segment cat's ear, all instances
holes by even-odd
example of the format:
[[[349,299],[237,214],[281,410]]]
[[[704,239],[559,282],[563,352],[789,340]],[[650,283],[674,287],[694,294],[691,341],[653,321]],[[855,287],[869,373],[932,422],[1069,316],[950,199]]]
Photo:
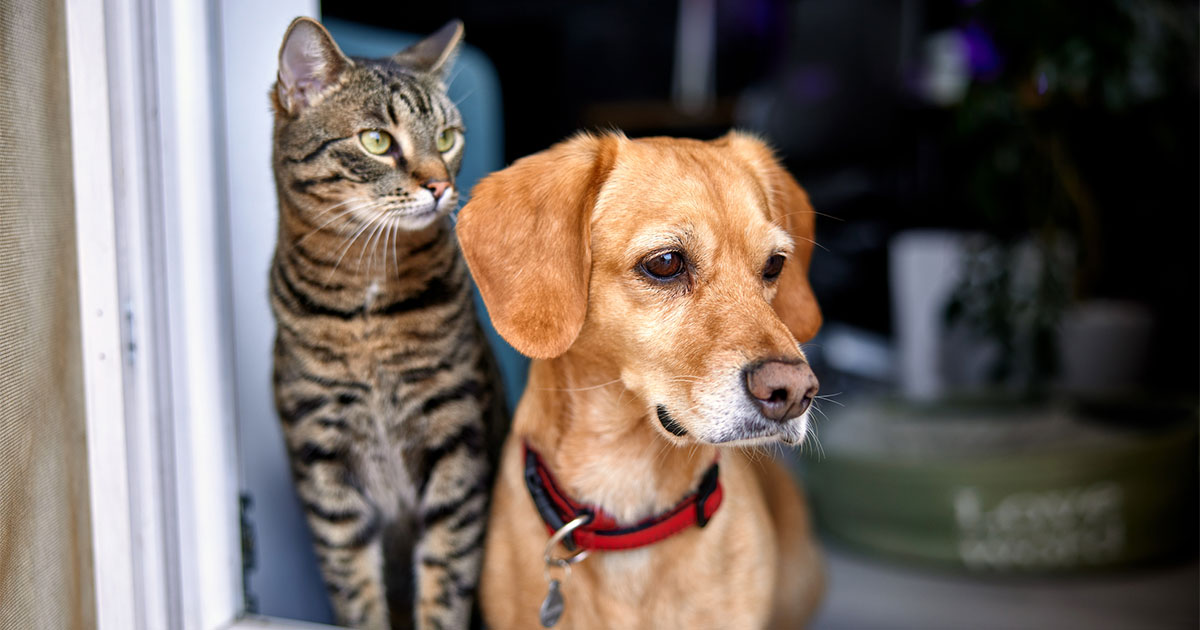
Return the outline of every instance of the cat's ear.
[[[279,107],[293,115],[303,107],[310,105],[337,83],[339,76],[354,63],[343,53],[323,26],[313,18],[299,17],[292,22],[285,35],[279,54],[279,65],[275,93]]]
[[[461,20],[454,19],[443,25],[439,30],[393,56],[393,62],[420,72],[435,75],[440,79],[444,77],[447,70],[453,65],[453,61],[459,50],[464,34],[464,27]]]
[[[533,358],[552,358],[560,355],[571,346],[585,322],[591,263],[590,244],[590,221],[596,198],[613,165],[619,140],[616,136],[594,136],[583,134],[517,161],[506,169],[487,176],[473,188],[469,203],[461,210],[456,229],[461,248],[497,331],[518,351]]]

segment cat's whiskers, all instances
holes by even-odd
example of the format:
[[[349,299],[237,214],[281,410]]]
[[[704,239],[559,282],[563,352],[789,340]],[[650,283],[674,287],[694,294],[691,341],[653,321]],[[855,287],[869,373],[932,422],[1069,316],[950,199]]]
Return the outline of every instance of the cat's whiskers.
[[[383,279],[388,277],[388,254],[389,250],[392,246],[392,238],[394,233],[395,219],[389,219],[382,240],[383,244],[381,254],[383,267],[382,274]]]
[[[327,285],[337,270],[341,262],[357,240],[365,231],[373,225],[376,219],[367,222],[351,237],[343,248],[340,254],[326,278],[323,284]]]
[[[464,65],[457,65],[454,69],[453,73],[449,79],[444,83],[448,90],[452,86],[454,82],[462,73],[465,67]]]
[[[387,222],[388,226],[383,245],[383,251],[380,253],[383,258],[384,267],[382,277],[385,279],[389,278],[387,270],[387,260],[388,252],[391,252],[393,262],[395,266],[396,277],[399,277],[400,268],[397,253],[402,225],[398,217],[393,215],[388,217]]]
[[[374,267],[375,255],[377,248],[377,242],[379,235],[383,233],[387,224],[386,218],[381,218],[377,220],[377,225],[368,236],[364,244],[360,253],[360,261],[365,253],[366,255],[368,267],[365,277],[374,283]]]
[[[455,108],[459,106],[464,102],[471,96],[474,94],[475,90],[471,90],[456,101],[453,101]]]
[[[361,265],[364,255],[369,248],[372,239],[382,224],[379,217],[375,216],[369,220],[370,229],[367,233],[362,244],[359,248],[360,252],[354,267],[356,271],[361,271]]]
[[[374,278],[374,267],[377,254],[381,259],[384,266],[380,277],[386,277],[386,264],[387,260],[385,243],[394,221],[390,214],[381,220],[380,234],[372,247],[372,251],[370,255],[371,262],[368,271],[369,276]]]
[[[310,231],[296,241],[296,245],[302,243],[307,239],[339,219],[355,212],[369,210],[384,204],[382,200],[371,200],[359,205],[350,207],[339,212],[324,223]],[[335,208],[335,206],[318,213],[313,219]],[[343,202],[336,205],[343,205],[347,202]],[[358,201],[356,199],[350,201]]]
[[[397,243],[393,243],[391,250],[396,270],[397,278],[400,276],[400,269],[397,252]],[[393,233],[398,239],[400,227],[398,222],[395,222],[392,229]]]
[[[319,211],[312,217],[314,220],[335,209],[352,203],[356,201],[365,201],[372,204],[375,200],[362,200],[355,197],[351,198],[327,207]]]
[[[382,221],[382,228],[378,239],[372,249],[370,267],[367,274],[374,279],[374,262],[377,250],[383,266],[379,277],[387,279],[387,248],[392,231],[392,227],[395,223],[395,218],[388,213]]]
[[[385,211],[377,214],[371,221],[376,226],[368,236],[361,250],[355,269],[360,271],[363,257],[366,252],[370,250],[372,254],[368,262],[373,266],[374,251],[375,251],[373,244],[376,238],[386,225],[386,219],[389,214]],[[370,267],[368,270],[368,278],[370,275]]]

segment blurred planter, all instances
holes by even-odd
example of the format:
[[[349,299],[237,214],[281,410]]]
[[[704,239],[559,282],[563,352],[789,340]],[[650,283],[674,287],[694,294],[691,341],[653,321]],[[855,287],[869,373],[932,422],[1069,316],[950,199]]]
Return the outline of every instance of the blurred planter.
[[[1131,302],[1108,300],[1090,300],[1074,305],[1065,312],[1060,328],[1059,349],[1061,364],[1061,388],[1076,394],[1093,396],[1134,390],[1141,381],[1148,355],[1153,324],[1152,316],[1144,306]]]
[[[848,407],[822,433],[825,456],[807,466],[806,476],[818,525],[833,538],[863,551],[903,560],[990,573],[1054,573],[1103,569],[1177,558],[1191,552],[1196,530],[1197,433],[1195,409],[1166,406],[1100,406],[1087,409],[1047,406],[1025,406],[978,400],[933,406],[887,400]],[[1133,432],[1107,427],[1133,425],[1131,415],[1145,416],[1141,425],[1159,427],[1153,431]]]

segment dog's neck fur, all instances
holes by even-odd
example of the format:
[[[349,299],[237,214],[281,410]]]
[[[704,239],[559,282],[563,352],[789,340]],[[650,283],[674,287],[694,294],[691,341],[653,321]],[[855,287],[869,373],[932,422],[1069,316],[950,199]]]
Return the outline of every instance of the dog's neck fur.
[[[716,447],[707,445],[675,446],[657,428],[653,406],[622,386],[617,370],[571,352],[559,358],[533,361],[526,390],[516,413],[513,431],[541,454],[563,490],[578,501],[600,507],[624,524],[632,524],[671,508],[693,489],[716,456]]]

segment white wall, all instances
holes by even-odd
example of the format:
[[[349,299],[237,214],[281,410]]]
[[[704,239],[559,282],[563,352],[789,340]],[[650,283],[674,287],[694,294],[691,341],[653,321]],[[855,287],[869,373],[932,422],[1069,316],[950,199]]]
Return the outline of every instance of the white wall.
[[[254,567],[249,573],[248,592],[259,613],[318,621],[330,620],[327,595],[317,573],[316,561],[298,500],[291,488],[282,435],[272,401],[271,364],[274,324],[268,305],[268,272],[276,235],[277,209],[271,164],[272,118],[267,91],[275,79],[278,49],[289,21],[300,15],[318,16],[317,0],[272,0],[268,2],[222,0],[221,9],[225,120],[225,150],[227,154],[229,249],[233,289],[237,415],[242,490],[254,498],[249,512],[255,536]]]

